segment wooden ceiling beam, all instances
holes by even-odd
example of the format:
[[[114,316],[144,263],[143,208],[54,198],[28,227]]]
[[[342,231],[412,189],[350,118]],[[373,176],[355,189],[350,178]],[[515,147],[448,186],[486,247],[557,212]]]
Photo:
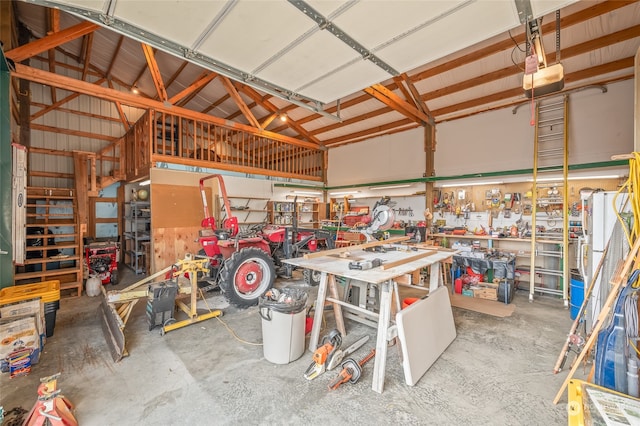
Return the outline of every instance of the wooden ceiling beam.
[[[62,105],[63,105],[80,96],[80,93],[72,93],[72,94],[35,113],[30,116],[30,121],[33,121],[49,112],[54,110]],[[98,85],[98,86],[107,80],[103,78],[92,84]]]
[[[221,76],[221,80],[225,88],[231,97],[243,113],[245,117],[254,128],[259,129],[259,123],[251,111],[243,100],[235,87],[229,79],[225,76]]]
[[[456,58],[413,75],[410,78],[414,83],[439,74],[448,72],[452,69],[463,66],[510,48],[514,47],[514,41],[508,38]],[[561,17],[561,28],[565,28],[569,27],[629,5],[636,1],[631,0],[623,1],[606,1],[584,9],[573,14]],[[555,32],[555,21],[543,25],[541,31],[544,34],[550,32]],[[525,42],[525,32],[512,36],[516,42],[520,44]]]
[[[404,83],[407,87],[412,95],[411,98],[420,111],[421,111],[428,116],[433,120],[433,117],[426,103],[422,100],[419,92],[415,86],[406,73],[401,74]],[[402,84],[396,83],[402,87]]]
[[[511,66],[475,77],[456,84],[438,89],[421,95],[423,100],[431,100],[475,87],[484,84],[517,75],[523,73],[520,68],[524,68],[524,63],[520,63],[519,67]],[[561,57],[565,59],[579,55],[585,54],[591,51],[615,44],[630,39],[640,37],[640,24],[596,39],[562,49],[561,53]],[[555,63],[556,54],[554,50],[552,54],[548,55],[549,63]]]
[[[92,32],[100,28],[97,24],[90,23],[85,21],[68,28],[13,49],[5,53],[6,57],[16,62],[21,62],[36,55],[76,39]]]
[[[380,84],[377,84],[364,89],[364,91],[384,104],[395,110],[416,122],[424,126],[431,125],[433,124],[433,119],[417,109],[416,107],[403,100],[384,86]]]
[[[320,128],[315,129],[311,132],[314,136],[334,130],[338,129],[341,127],[353,124],[378,116],[388,113],[394,110],[389,107],[385,107],[381,108],[356,116],[350,118],[341,122],[337,122]]]
[[[240,89],[262,107],[268,111],[275,113],[281,112],[278,107],[269,101],[265,100],[261,94],[254,89],[242,83],[237,83]],[[300,135],[310,141],[318,145],[322,145],[322,142],[312,135],[297,122],[288,117],[286,123],[289,127],[293,129]]]
[[[330,139],[324,141],[325,145],[329,147],[333,145],[345,142],[355,138],[371,136],[369,135],[394,128],[412,123],[416,121],[410,118],[406,118],[401,120],[389,123],[372,128],[360,131]]]
[[[121,137],[114,137],[106,135],[94,133],[68,129],[31,123],[31,130],[38,130],[46,132],[62,134],[70,135],[75,136],[92,139],[102,140],[112,142],[120,138]]]
[[[94,33],[90,33],[84,37],[86,41],[84,50],[83,55],[83,59],[84,63],[83,66],[83,70],[81,79],[85,81],[88,74],[90,63],[92,49],[93,37]]]
[[[118,117],[113,117],[91,113],[85,111],[72,109],[59,106],[56,109],[57,111],[71,114],[103,120],[118,123],[122,120]],[[31,107],[42,108],[48,108],[50,105],[38,102],[31,101]]]
[[[157,62],[155,58],[154,49],[150,46],[144,43],[141,43],[142,49],[144,53],[148,67],[158,95],[161,101],[167,101],[168,97],[166,91],[159,68]]]
[[[204,71],[192,84],[181,91],[169,99],[169,103],[175,104],[182,99],[197,91],[201,90],[208,84],[215,79],[218,75],[217,73],[209,71]]]
[[[230,95],[228,93],[224,95],[219,99],[215,101],[210,105],[208,107],[201,111],[201,113],[206,114],[220,105],[229,99],[230,99]]]
[[[189,63],[188,61],[183,61],[181,65],[178,68],[165,83],[165,89],[168,89],[186,67]]]
[[[56,8],[48,9],[49,25],[49,30],[48,35],[59,32],[60,30],[60,10]],[[56,72],[55,65],[55,48],[50,48],[52,49],[48,49],[48,63],[50,72],[54,73]],[[51,87],[51,100],[54,104],[57,100],[56,88]]]
[[[148,98],[82,81],[20,64],[16,64],[15,70],[11,72],[12,77],[19,78],[46,85],[51,85],[71,91],[110,101],[118,101],[125,105],[146,109],[153,109],[160,112],[182,116],[189,119],[198,120],[245,132],[298,146],[314,149],[319,148],[315,144],[265,130],[259,130],[253,127],[239,123],[235,123],[213,116],[201,113],[176,106],[168,106],[161,102]]]
[[[119,38],[115,49],[105,73],[105,77],[109,78],[117,58],[120,52],[122,45],[124,41],[124,37],[122,34]]]
[[[125,130],[126,131],[130,130],[130,125],[128,120],[125,115],[120,102],[118,101],[114,101],[118,114]],[[114,89],[111,79],[107,79],[107,81],[109,88]]]
[[[487,96],[466,101],[453,105],[448,106],[432,112],[437,116],[442,116],[456,112],[516,97],[524,97],[522,87],[513,88]],[[629,57],[598,66],[579,71],[569,74],[565,74],[565,83],[576,82],[580,80],[596,77],[601,74],[618,71],[626,68],[633,67],[634,57]],[[596,81],[590,84],[598,84]]]
[[[265,118],[260,125],[260,126],[262,129],[266,129],[273,120],[279,116],[279,114],[274,112]]]

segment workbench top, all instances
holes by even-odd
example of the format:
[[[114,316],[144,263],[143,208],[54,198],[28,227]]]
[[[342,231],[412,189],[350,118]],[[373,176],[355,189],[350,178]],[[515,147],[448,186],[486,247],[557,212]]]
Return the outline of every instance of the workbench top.
[[[454,250],[439,250],[434,248],[411,250],[388,250],[384,252],[370,252],[353,246],[348,249],[348,256],[342,257],[338,254],[331,254],[308,259],[302,258],[287,259],[282,262],[296,266],[338,276],[354,279],[370,283],[382,283],[403,275],[448,259],[459,252]],[[384,270],[380,267],[364,270],[353,270],[348,268],[349,262],[381,259],[383,264],[412,258],[423,253],[434,253],[427,256]]]

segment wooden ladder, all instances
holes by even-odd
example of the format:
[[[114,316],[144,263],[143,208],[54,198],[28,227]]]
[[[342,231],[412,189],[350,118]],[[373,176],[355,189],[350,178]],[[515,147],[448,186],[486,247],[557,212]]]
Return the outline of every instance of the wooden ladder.
[[[83,279],[83,261],[81,233],[78,219],[76,190],[72,189],[37,187],[27,187],[27,202],[25,250],[26,254],[24,265],[16,266],[14,278],[14,284],[22,284],[53,280],[60,280],[61,290],[70,290],[71,295],[78,296],[82,295]]]

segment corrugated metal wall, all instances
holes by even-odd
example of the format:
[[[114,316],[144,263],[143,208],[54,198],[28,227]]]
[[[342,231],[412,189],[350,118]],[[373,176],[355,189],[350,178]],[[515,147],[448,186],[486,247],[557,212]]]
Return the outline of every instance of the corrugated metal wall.
[[[80,95],[59,106],[61,110],[53,110],[33,120],[31,134],[31,147],[43,148],[69,152],[76,151],[98,152],[112,142],[126,133],[114,103],[84,95]],[[74,174],[73,157],[37,153],[32,153],[29,158],[30,170]],[[38,104],[52,105],[51,88],[37,83],[31,83],[31,115],[43,110]],[[74,60],[63,55],[58,52],[56,60],[70,67],[57,66],[55,73],[79,79],[82,73],[81,67]],[[60,187],[74,187],[73,180],[44,177],[33,177],[29,184],[33,186]],[[122,105],[122,109],[129,122],[133,123],[143,114],[143,110]],[[71,131],[75,133],[81,132],[87,135],[53,132],[38,129],[39,125]],[[75,93],[56,88],[56,101],[60,102]],[[48,70],[48,64],[32,59],[32,66]],[[94,82],[100,78],[91,74],[87,76],[87,81]],[[88,135],[99,135],[94,138]],[[114,89],[119,87],[114,83]]]

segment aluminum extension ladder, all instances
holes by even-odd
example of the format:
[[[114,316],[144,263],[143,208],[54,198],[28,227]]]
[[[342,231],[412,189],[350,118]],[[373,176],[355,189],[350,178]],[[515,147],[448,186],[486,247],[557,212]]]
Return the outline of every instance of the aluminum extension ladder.
[[[561,296],[567,308],[569,303],[569,255],[568,156],[568,95],[563,95],[561,99],[558,97],[537,101],[535,111],[534,155],[532,197],[532,222],[529,299],[532,303],[535,293]],[[552,181],[543,177],[546,172],[555,172],[557,177],[558,170],[562,170],[562,177]]]

